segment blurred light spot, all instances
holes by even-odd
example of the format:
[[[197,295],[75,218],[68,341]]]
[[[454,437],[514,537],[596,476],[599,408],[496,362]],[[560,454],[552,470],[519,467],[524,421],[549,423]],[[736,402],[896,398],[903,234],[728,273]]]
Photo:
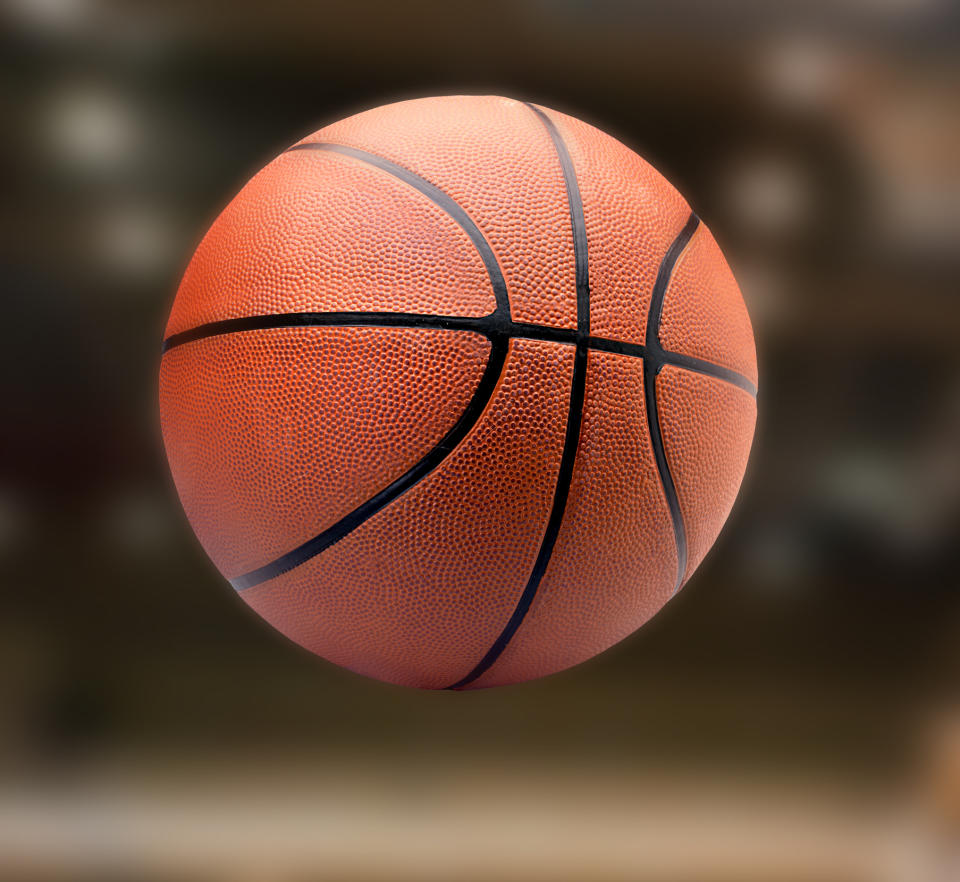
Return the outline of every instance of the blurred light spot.
[[[821,104],[834,85],[838,75],[837,56],[821,41],[791,39],[784,43],[775,45],[765,56],[761,56],[761,78],[764,85],[781,106],[805,109]]]
[[[887,463],[875,456],[869,456],[859,450],[852,455],[838,456],[825,472],[824,494],[830,498],[838,511],[846,511],[858,516],[883,517],[883,513],[896,514],[902,502],[895,470]]]
[[[754,157],[739,161],[728,171],[724,191],[726,200],[735,216],[747,232],[766,237],[793,233],[805,224],[811,212],[811,182],[801,168],[785,157],[771,155]]]
[[[858,450],[846,455],[839,455],[825,465],[818,496],[833,517],[873,536],[875,542],[882,543],[885,551],[919,557],[929,553],[931,541],[935,539],[935,526],[939,519],[928,495],[923,489],[922,472],[914,458],[902,453],[900,457]]]
[[[879,70],[850,98],[843,118],[859,150],[864,175],[871,177],[872,209],[869,219],[882,239],[883,250],[924,260],[931,257],[956,260],[960,243],[960,177],[957,173],[957,158],[960,153],[960,127],[957,115],[946,109],[955,104],[958,90],[957,67],[925,70],[921,67],[899,78]]]
[[[166,271],[179,252],[180,239],[178,226],[165,210],[153,205],[138,203],[114,205],[107,209],[93,231],[95,252],[108,269],[124,275],[139,278],[149,278]]]
[[[133,108],[114,93],[98,86],[88,84],[71,86],[54,96],[47,109],[44,127],[44,135],[49,150],[65,168],[76,173],[115,173],[119,166],[130,165],[136,155],[140,140],[140,126]]]
[[[25,29],[41,34],[62,35],[79,31],[86,23],[90,14],[90,4],[85,0],[8,0],[7,9],[11,19]]]
[[[117,550],[140,557],[156,557],[166,550],[170,543],[170,523],[167,509],[158,495],[146,490],[131,490],[115,498],[108,507],[103,524],[108,543]]]
[[[748,544],[744,546],[744,572],[748,573],[751,582],[766,589],[797,591],[816,582],[817,562],[810,543],[804,541],[794,524],[773,524],[754,531]]]
[[[953,180],[947,175],[937,178],[928,174],[925,179],[915,170],[898,177],[891,174],[885,178],[886,188],[879,201],[885,209],[879,225],[889,246],[899,251],[908,251],[918,257],[932,257],[949,256],[955,259],[960,242],[960,181]]]
[[[785,327],[794,319],[797,301],[791,295],[784,278],[784,273],[780,264],[760,254],[748,254],[730,261],[736,266],[736,278],[749,312],[753,326],[758,331]]]
[[[123,59],[126,64],[147,65],[158,58],[169,56],[172,42],[181,35],[182,25],[190,20],[168,6],[150,8],[150,4],[113,4],[95,3],[88,0],[9,0],[6,5],[9,23],[23,34],[45,42],[82,45],[87,49]]]

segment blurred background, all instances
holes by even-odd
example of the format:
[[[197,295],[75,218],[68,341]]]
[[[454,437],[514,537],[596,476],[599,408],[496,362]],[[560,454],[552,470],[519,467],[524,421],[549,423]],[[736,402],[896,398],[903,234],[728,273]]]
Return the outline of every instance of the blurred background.
[[[624,3],[613,0],[304,3],[291,0],[115,4],[83,0],[5,0],[0,21],[0,90],[4,111],[0,253],[4,306],[0,374],[0,878],[18,880],[605,879],[763,882],[960,880],[960,354],[960,11],[939,0]],[[282,149],[327,122],[398,98],[461,92],[498,93],[540,102],[583,118],[627,142],[675,183],[715,233],[741,283],[756,329],[761,365],[760,420],[748,476],[729,524],[690,586],[639,634],[576,670],[518,687],[468,694],[411,692],[360,678],[313,658],[261,624],[212,568],[186,524],[164,462],[156,410],[156,376],[163,325],[182,269],[207,226],[245,180]]]

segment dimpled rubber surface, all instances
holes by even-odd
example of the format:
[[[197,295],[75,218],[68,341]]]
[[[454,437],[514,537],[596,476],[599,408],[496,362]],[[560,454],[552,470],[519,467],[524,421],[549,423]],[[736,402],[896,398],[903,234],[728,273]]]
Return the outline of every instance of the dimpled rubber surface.
[[[371,110],[321,129],[269,164],[225,209],[197,249],[173,306],[161,368],[161,420],[168,457],[186,512],[206,550],[252,608],[293,641],[351,670],[398,684],[428,688],[481,688],[533,679],[576,664],[617,642],[655,614],[703,559],[730,510],[744,472],[755,421],[756,364],[751,327],[735,282],[712,237],[669,183],[626,146],[573,117],[505,98],[459,96],[408,101]]]
[[[594,335],[643,344],[650,297],[661,259],[687,220],[691,210],[678,192],[649,164],[618,141],[584,122],[554,111],[546,111],[557,126],[570,152],[582,196],[589,252],[591,331]]]
[[[173,476],[188,516],[208,554],[228,579],[280,554],[338,520],[427,453],[458,419],[476,388],[491,347],[480,335],[423,329],[338,328],[284,328],[215,336],[168,352],[161,366],[162,426]]]
[[[655,468],[646,426],[641,359],[601,352],[591,352],[580,442],[563,525],[544,579],[519,634],[488,672],[474,683],[479,687],[501,685],[567,668],[595,655],[632,632],[657,612],[673,593],[677,565],[672,529]]]
[[[507,282],[513,316],[516,320],[576,328],[576,303],[574,289],[574,262],[567,199],[557,154],[534,115],[521,102],[491,95],[464,99],[455,96],[397,103],[370,110],[329,126],[306,138],[303,143],[330,142],[362,149],[384,157],[424,177],[447,193],[470,215],[490,243]]]
[[[756,417],[756,400],[742,390],[720,380],[667,365],[657,377],[657,397],[661,428],[667,457],[677,490],[688,538],[689,557],[686,575],[687,579],[716,539],[732,507],[747,463]]]
[[[189,265],[177,295],[166,331],[167,336],[208,322],[259,314],[304,311],[350,311],[367,310],[480,316],[494,310],[494,295],[482,261],[465,232],[443,211],[411,187],[375,169],[330,154],[293,152],[282,154],[254,177],[224,210],[203,239]]]
[[[677,263],[665,296],[659,335],[664,348],[728,367],[748,377],[753,383],[757,383],[757,369],[753,330],[738,286],[715,240],[707,228],[701,223]]]
[[[246,602],[294,641],[350,669],[399,684],[440,688],[464,675],[487,648],[510,613],[536,556],[549,510],[564,435],[573,355],[572,346],[514,339],[500,383],[480,425],[437,470],[327,551],[295,570],[243,592]]]

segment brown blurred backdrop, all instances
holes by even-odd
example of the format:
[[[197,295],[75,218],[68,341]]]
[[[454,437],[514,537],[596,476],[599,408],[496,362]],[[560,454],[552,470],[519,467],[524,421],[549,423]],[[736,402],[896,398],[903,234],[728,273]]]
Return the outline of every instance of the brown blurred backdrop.
[[[960,603],[957,574],[960,515],[960,12],[939,0],[739,3],[492,0],[483,3],[275,2],[103,4],[88,0],[13,0],[2,5],[0,94],[4,109],[0,227],[4,341],[0,351],[0,877],[15,879],[607,878],[701,880],[960,879],[953,847],[960,822]],[[760,420],[749,472],[729,525],[689,587],[639,634],[579,669],[520,687],[466,695],[404,691],[346,673],[292,646],[248,611],[204,557],[181,512],[159,445],[155,383],[162,329],[181,271],[208,223],[244,181],[281,149],[329,121],[397,98],[462,92],[510,94],[570,112],[621,138],[674,181],[717,236],[741,284],[756,328],[761,366]]]

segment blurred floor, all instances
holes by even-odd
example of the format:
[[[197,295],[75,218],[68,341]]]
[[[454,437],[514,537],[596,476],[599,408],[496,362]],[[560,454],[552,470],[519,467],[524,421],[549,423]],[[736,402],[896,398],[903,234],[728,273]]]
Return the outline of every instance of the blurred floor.
[[[141,770],[93,769],[71,783],[8,790],[0,794],[0,871],[8,878],[126,878],[274,880],[329,879],[547,879],[799,882],[817,880],[878,882],[897,879],[913,858],[914,821],[873,795],[825,792],[822,788],[698,775],[693,777],[584,768],[422,765],[400,768],[392,764],[374,766],[351,759],[332,768],[250,769],[171,768],[150,775]]]

